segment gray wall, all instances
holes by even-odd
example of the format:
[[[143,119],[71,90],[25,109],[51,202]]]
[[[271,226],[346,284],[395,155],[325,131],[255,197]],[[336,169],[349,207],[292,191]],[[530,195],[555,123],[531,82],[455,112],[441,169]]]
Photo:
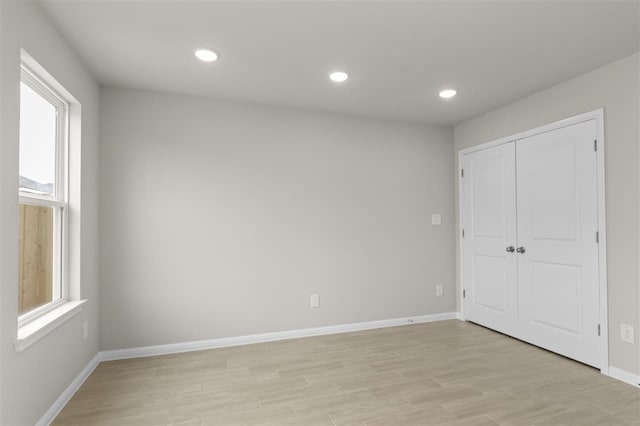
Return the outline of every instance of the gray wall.
[[[446,128],[215,101],[150,92],[105,88],[101,94],[101,236],[101,348],[107,350],[455,311],[453,166],[452,131]],[[309,294],[320,294],[320,309],[309,308]],[[442,213],[443,225],[431,226],[431,213]],[[435,285],[445,285],[444,297],[435,297]]]
[[[97,210],[98,172],[98,128],[99,88],[82,64],[44,17],[35,3],[26,1],[2,1],[0,20],[0,154],[0,356],[0,392],[1,398],[0,425],[21,425],[34,424],[98,351],[98,214]],[[79,314],[22,352],[16,354],[13,344],[17,335],[17,317],[18,243],[17,239],[19,94],[21,46],[81,102],[82,112],[81,132],[82,136],[81,149],[76,151],[70,160],[72,168],[79,174],[71,182],[70,201],[73,205],[70,222],[72,244],[70,278],[78,287],[75,294],[88,300]],[[89,339],[82,339],[82,322],[89,320]]]
[[[608,282],[610,365],[635,374],[640,373],[638,344],[639,314],[638,310],[639,290],[638,260],[639,252],[638,242],[639,116],[639,56],[636,54],[501,108],[455,126],[454,135],[456,151],[585,112],[604,107],[605,119],[606,199],[607,216]],[[633,324],[636,330],[635,345],[620,341],[620,323]]]

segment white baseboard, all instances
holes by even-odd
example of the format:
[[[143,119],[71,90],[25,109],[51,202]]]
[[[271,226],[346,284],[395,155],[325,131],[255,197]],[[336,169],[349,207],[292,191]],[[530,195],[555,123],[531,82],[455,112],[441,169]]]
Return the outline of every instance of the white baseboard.
[[[640,387],[640,376],[615,367],[609,366],[608,376],[616,379],[631,385],[635,387]]]
[[[356,323],[304,329],[250,335],[180,343],[142,347],[107,351],[101,352],[101,360],[106,361],[177,353],[259,343],[298,338],[358,331],[419,323],[423,323],[453,319],[457,319],[459,315],[455,312],[447,312],[438,314]]]
[[[151,356],[225,347],[313,336],[342,333],[388,327],[455,319],[459,317],[456,312],[402,318],[356,323],[314,328],[268,333],[235,337],[162,345],[99,352],[94,357],[63,392],[35,425],[40,426],[48,426],[60,412],[88,377],[102,361],[106,361],[131,358]]]
[[[84,382],[95,369],[101,361],[101,354],[97,353],[89,362],[78,375],[61,394],[36,424],[38,426],[46,426],[50,424],[61,411],[68,402]]]

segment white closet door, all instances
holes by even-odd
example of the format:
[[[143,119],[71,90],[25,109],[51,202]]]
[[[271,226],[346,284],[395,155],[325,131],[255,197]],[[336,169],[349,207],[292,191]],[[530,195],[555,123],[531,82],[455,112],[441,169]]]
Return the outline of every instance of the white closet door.
[[[517,175],[518,246],[525,250],[518,254],[519,338],[590,365],[598,367],[598,331],[599,301],[597,232],[597,170],[594,143],[597,123],[593,120],[516,141]]]
[[[517,262],[515,253],[506,250],[516,244],[515,144],[511,142],[506,144],[468,154],[463,157],[464,176],[461,182],[463,209],[464,238],[462,239],[463,261],[462,280],[466,295],[463,300],[466,319],[513,336],[517,334]]]

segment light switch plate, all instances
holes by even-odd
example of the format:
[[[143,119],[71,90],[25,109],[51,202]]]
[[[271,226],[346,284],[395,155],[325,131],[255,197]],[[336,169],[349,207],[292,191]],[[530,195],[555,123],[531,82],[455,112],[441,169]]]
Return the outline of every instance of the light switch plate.
[[[431,221],[432,225],[441,225],[441,215],[439,214],[432,214],[432,216]]]
[[[310,295],[310,307],[313,308],[318,308],[319,306],[319,295],[317,294],[314,294]]]

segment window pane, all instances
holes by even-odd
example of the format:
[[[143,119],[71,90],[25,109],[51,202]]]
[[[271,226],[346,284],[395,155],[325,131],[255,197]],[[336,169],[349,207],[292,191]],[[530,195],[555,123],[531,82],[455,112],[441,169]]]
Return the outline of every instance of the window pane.
[[[19,315],[50,302],[53,300],[53,258],[54,238],[53,234],[54,220],[54,208],[47,207],[19,204],[19,282],[18,305]]]
[[[56,155],[56,107],[49,102],[24,83],[21,82],[20,100],[19,171],[20,188],[40,193],[50,194],[54,193]]]

